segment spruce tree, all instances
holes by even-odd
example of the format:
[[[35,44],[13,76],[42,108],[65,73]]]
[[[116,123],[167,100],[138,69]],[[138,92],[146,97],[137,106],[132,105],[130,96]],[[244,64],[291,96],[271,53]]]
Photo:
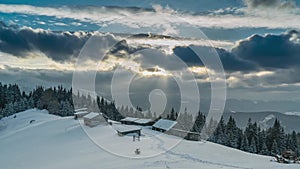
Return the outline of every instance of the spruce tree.
[[[241,133],[240,129],[236,126],[236,123],[233,117],[231,115],[225,129],[225,135],[227,139],[226,145],[234,148],[238,148],[240,144],[241,137]]]
[[[297,152],[298,148],[297,135],[295,131],[293,131],[291,135],[291,145],[290,146],[293,151]]]
[[[195,132],[201,133],[201,131],[203,128],[205,124],[206,118],[204,114],[199,111],[194,123],[192,131]]]
[[[249,149],[251,153],[257,153],[257,149],[256,144],[254,137],[252,137]]]
[[[244,133],[242,139],[240,149],[247,152],[250,152],[249,143],[249,142],[247,137]]]
[[[259,154],[266,155],[270,155],[270,153],[267,147],[265,141],[262,145],[262,147],[259,153]]]
[[[174,108],[172,108],[169,116],[169,119],[175,121],[176,120]]]
[[[276,141],[277,140],[274,140],[272,145],[271,152],[272,155],[275,155],[280,153],[279,150],[278,145]]]
[[[223,117],[221,117],[220,121],[216,128],[215,128],[214,123],[216,122],[212,119],[211,119],[208,127],[207,128],[208,132],[209,131],[208,135],[210,134],[211,130],[211,129],[215,129],[214,133],[213,133],[211,137],[212,137],[211,139],[216,143],[220,144],[225,145],[225,144],[227,141],[227,139],[225,133],[225,126]]]

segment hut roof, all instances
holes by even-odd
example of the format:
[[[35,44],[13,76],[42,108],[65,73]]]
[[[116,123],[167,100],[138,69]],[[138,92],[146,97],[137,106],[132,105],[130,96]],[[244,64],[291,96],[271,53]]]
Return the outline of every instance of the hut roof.
[[[86,111],[79,111],[73,114],[78,115],[88,114],[88,112]]]
[[[127,118],[121,119],[121,121],[134,122],[138,120],[138,118],[129,117],[125,117]]]
[[[136,122],[134,123],[141,124],[145,124],[149,123],[153,121],[152,119],[139,119],[133,122]]]
[[[132,126],[128,125],[114,125],[113,128],[117,131],[123,133],[124,132],[128,132],[132,131],[141,130],[141,127]]]
[[[153,127],[165,130],[167,130],[165,131],[169,130],[177,124],[177,122],[175,121],[167,120],[165,119],[161,119],[157,121],[153,126]]]
[[[80,109],[76,109],[75,112],[83,111],[87,111],[89,109],[87,108],[78,108]]]
[[[92,112],[84,116],[84,118],[91,119],[92,119],[100,115],[101,114],[94,112]]]

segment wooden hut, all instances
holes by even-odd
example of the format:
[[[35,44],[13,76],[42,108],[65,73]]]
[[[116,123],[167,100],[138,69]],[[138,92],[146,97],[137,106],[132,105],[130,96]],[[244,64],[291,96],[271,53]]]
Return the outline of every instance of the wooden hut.
[[[139,137],[141,134],[141,129],[142,131],[141,127],[132,126],[126,125],[115,125],[113,128],[116,130],[119,136],[123,136],[129,134],[137,134]]]
[[[87,111],[77,111],[79,112],[75,112],[74,115],[74,119],[77,119],[82,118],[86,115],[90,113]]]
[[[125,118],[120,120],[121,123],[124,124],[129,125],[133,125],[136,123],[134,123],[137,119],[138,121],[138,118],[128,117]]]
[[[184,130],[178,129],[175,127],[172,128],[164,133],[167,134],[172,135],[183,138],[187,140],[195,141],[199,141],[201,140],[201,136],[200,133],[193,132]]]
[[[154,120],[150,119],[141,118],[139,119],[135,121],[134,120],[134,124],[142,126],[151,126],[155,123]]]
[[[152,129],[158,131],[163,132],[166,134],[172,135],[183,138],[189,140],[197,141],[201,140],[201,137],[199,133],[188,131],[183,129],[179,127],[178,123],[175,121],[168,120],[164,119],[159,119],[152,127]]]
[[[83,117],[84,119],[84,124],[90,127],[94,127],[101,124],[107,124],[107,119],[105,118],[104,117],[102,113],[101,113],[92,112],[88,114]]]

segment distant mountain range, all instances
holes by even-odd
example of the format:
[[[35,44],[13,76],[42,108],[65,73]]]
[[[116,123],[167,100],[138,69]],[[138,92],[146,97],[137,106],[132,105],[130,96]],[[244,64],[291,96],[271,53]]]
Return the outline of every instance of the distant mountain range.
[[[223,117],[226,122],[230,116],[234,117],[239,127],[243,128],[247,127],[248,119],[251,118],[252,122],[257,122],[261,128],[268,128],[273,125],[276,118],[279,119],[286,132],[290,132],[294,130],[300,132],[300,104],[295,101],[255,101],[247,100],[227,99],[225,107]],[[203,99],[201,103],[200,108],[202,112],[207,113],[209,109],[210,101]]]
[[[282,113],[269,111],[266,111],[262,112],[232,112],[224,113],[223,116],[226,121],[228,120],[230,116],[234,117],[238,126],[242,128],[243,128],[247,127],[248,119],[251,118],[252,122],[257,122],[259,126],[263,129],[269,128],[269,127],[273,126],[274,122],[276,118],[279,119],[286,132],[291,132],[294,130],[299,132],[300,130],[300,116],[294,115],[289,115]]]

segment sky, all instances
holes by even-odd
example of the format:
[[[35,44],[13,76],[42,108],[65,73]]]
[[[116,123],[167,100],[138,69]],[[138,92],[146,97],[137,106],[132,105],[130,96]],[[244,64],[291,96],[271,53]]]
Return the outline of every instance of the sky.
[[[42,0],[38,1],[28,0],[0,0],[0,82],[5,83],[19,83],[23,90],[28,91],[38,85],[53,86],[62,84],[67,87],[74,85],[74,81],[82,81],[79,86],[86,90],[95,89],[98,95],[102,95],[112,100],[121,99],[120,104],[126,104],[130,101],[135,105],[141,105],[147,108],[151,107],[149,100],[157,101],[156,109],[173,106],[183,109],[183,103],[197,104],[199,99],[205,104],[213,100],[221,100],[226,98],[227,103],[257,105],[256,110],[299,111],[297,105],[300,101],[299,95],[300,79],[298,75],[300,71],[300,35],[299,31],[300,23],[300,1],[288,0],[169,0],[160,1],[150,0],[141,1],[133,0],[116,0],[112,1],[98,0],[79,0],[75,2],[68,0]],[[247,105],[239,111],[251,111]],[[217,101],[215,107],[223,104]],[[160,100],[165,98],[169,100],[165,102]],[[123,91],[128,91],[128,98]],[[226,110],[231,110],[229,105]]]

